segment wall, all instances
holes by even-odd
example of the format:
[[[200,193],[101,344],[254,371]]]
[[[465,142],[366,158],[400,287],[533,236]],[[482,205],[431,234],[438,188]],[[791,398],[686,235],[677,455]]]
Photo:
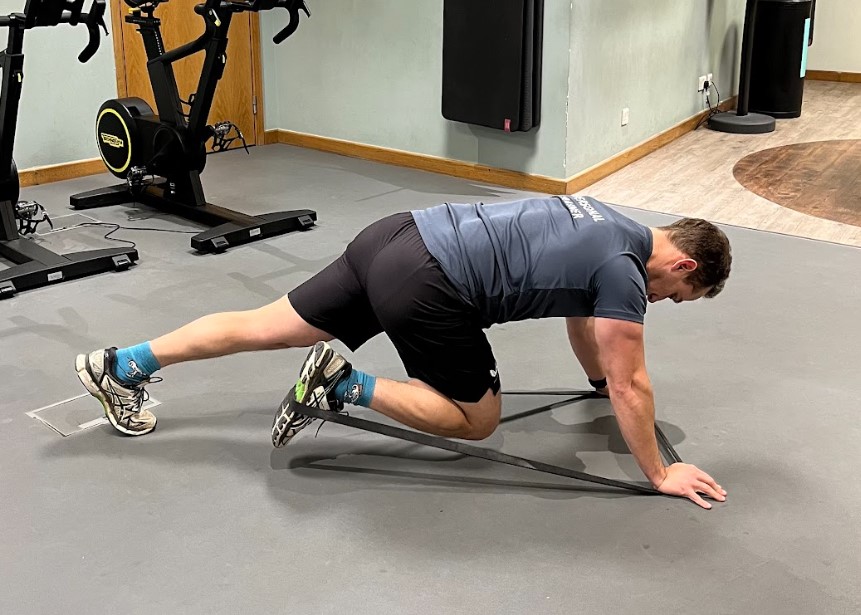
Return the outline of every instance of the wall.
[[[267,126],[361,142],[561,178],[569,176],[657,134],[703,109],[702,96],[696,92],[697,76],[712,72],[719,90],[726,99],[736,91],[745,0],[575,0],[546,0],[542,124],[536,132],[512,135],[447,121],[440,114],[442,2],[385,0],[311,2],[312,17],[278,50],[266,42],[264,73],[266,86]],[[284,20],[276,11],[262,15],[264,37],[267,41]],[[630,124],[623,128],[620,123],[622,107],[630,108]]]
[[[441,116],[442,0],[307,0],[313,17],[304,20],[297,32],[277,49],[272,50],[271,37],[286,21],[282,10],[261,14],[264,45],[264,72],[267,127],[285,129],[562,178],[565,174],[565,150],[570,6],[568,0],[546,0],[545,15],[542,124],[539,130],[513,134],[447,121]]]
[[[14,154],[19,169],[99,157],[93,127],[97,110],[104,100],[116,96],[115,64],[111,37],[102,36],[101,48],[87,64],[78,63],[77,56],[89,40],[86,27],[62,25],[28,30],[24,38],[24,79],[21,97]],[[23,11],[25,0],[0,0],[0,14]],[[0,36],[4,36],[3,49],[8,30],[2,27]],[[110,30],[109,15],[105,15]]]
[[[446,121],[440,113],[442,10],[441,0],[308,0],[312,15],[289,40],[276,47],[270,39],[288,21],[286,11],[276,10],[261,13],[266,127],[286,129],[562,178],[572,175],[662,131],[702,109],[702,100],[695,87],[697,76],[711,71],[724,98],[736,93],[744,0],[546,0],[542,124],[538,130],[513,134]],[[15,154],[21,168],[98,157],[91,123],[101,102],[116,95],[112,39],[102,38],[102,47],[90,63],[81,66],[75,58],[86,41],[85,29],[65,26],[28,31],[25,40],[25,77]],[[810,68],[852,70],[851,64],[823,65],[827,45],[836,40],[843,49],[861,39],[849,37],[852,0],[821,2]],[[20,11],[24,1],[0,0],[0,12]],[[630,125],[620,127],[621,108],[630,108]],[[861,61],[861,53],[844,52],[847,62]],[[846,22],[847,36],[827,34]]]
[[[657,134],[704,109],[702,95],[697,92],[697,77],[711,73],[723,99],[736,94],[745,0],[649,0],[577,0],[572,3],[569,119],[567,129],[566,169],[569,176],[577,173]],[[629,108],[629,124],[623,127],[621,119],[623,107]]]
[[[808,69],[815,70],[861,73],[861,3],[857,0],[820,0],[816,6],[814,33],[814,42],[809,51]]]

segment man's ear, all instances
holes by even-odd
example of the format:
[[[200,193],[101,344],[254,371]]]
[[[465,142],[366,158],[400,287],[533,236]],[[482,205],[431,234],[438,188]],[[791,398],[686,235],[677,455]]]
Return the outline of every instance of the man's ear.
[[[693,271],[697,269],[698,264],[695,260],[690,258],[686,258],[678,261],[672,266],[672,271],[683,271],[688,273]]]

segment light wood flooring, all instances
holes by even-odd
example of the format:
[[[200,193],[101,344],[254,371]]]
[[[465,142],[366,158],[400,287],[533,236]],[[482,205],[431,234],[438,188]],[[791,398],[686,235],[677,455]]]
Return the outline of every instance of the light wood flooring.
[[[808,81],[805,86],[802,117],[789,120],[778,120],[776,131],[765,135],[734,135],[715,132],[703,127],[579,192],[611,203],[682,216],[701,217],[716,222],[857,246],[861,246],[861,227],[817,217],[781,206],[748,190],[735,179],[733,169],[741,159],[755,152],[791,144],[832,140],[861,139],[861,84],[814,81]]]

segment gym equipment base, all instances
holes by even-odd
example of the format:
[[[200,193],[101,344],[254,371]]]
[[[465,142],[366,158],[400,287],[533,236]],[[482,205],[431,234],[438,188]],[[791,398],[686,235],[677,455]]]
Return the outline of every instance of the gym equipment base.
[[[536,471],[635,492],[644,495],[666,495],[653,488],[637,483],[612,479],[507,454],[501,452],[415,431],[383,424],[305,405],[296,402],[292,388],[282,403],[282,407],[286,404],[297,413],[307,416],[423,445],[483,459]],[[552,391],[506,391],[502,395],[547,395],[569,397],[564,401],[550,404],[503,418],[500,422],[507,422],[587,399],[604,399],[592,391],[578,391],[554,390]],[[659,426],[655,423],[655,431],[659,448],[671,464],[682,461]]]
[[[15,232],[10,239],[0,239],[0,255],[12,262],[14,266],[0,271],[0,299],[10,298],[20,291],[32,289],[63,281],[110,271],[122,271],[128,269],[134,261],[138,260],[137,249],[127,247],[90,250],[62,255],[54,252],[28,239],[19,238]],[[11,204],[7,202],[0,205],[11,211]]]
[[[172,198],[167,188],[167,180],[162,179],[138,191],[132,191],[126,183],[72,195],[70,202],[73,209],[80,210],[136,202],[158,209],[166,213],[178,216],[214,227],[191,237],[191,247],[199,252],[210,253],[224,252],[227,248],[298,230],[304,230],[314,225],[317,216],[315,211],[306,209],[270,213],[253,216],[204,202],[202,205],[192,205]]]
[[[775,131],[776,124],[775,119],[770,116],[757,113],[748,113],[743,115],[739,115],[734,111],[729,111],[716,114],[708,120],[708,127],[713,130],[726,133],[737,134],[763,134]]]

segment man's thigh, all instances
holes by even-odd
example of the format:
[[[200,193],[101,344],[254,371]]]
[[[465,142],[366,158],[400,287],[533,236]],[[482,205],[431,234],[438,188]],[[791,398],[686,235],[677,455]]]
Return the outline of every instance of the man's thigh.
[[[320,272],[290,292],[288,296],[297,313],[311,325],[330,334],[344,343],[354,351],[367,341],[383,331],[368,297],[366,286],[369,273],[381,252],[386,251],[390,245],[403,243],[402,235],[415,225],[410,213],[399,213],[380,219],[359,232],[340,257]]]
[[[353,351],[369,339],[380,333],[382,329],[368,302],[361,284],[357,279],[351,263],[346,255],[342,256],[315,275],[288,293],[287,298],[291,306],[300,317],[311,326],[341,341]]]

